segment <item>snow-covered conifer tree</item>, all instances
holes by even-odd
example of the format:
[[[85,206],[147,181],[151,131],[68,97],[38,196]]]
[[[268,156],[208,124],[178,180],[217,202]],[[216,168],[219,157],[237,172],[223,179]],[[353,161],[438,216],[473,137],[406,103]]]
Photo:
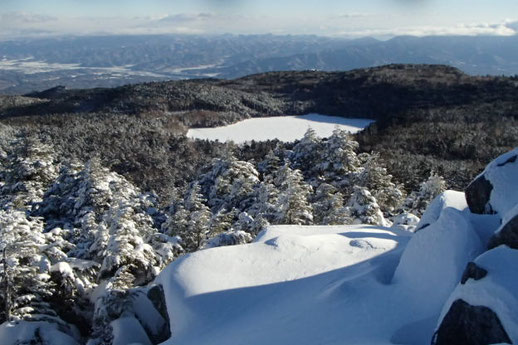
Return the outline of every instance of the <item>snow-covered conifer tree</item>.
[[[352,222],[344,205],[344,199],[342,194],[333,186],[323,182],[317,189],[312,199],[312,203],[314,212],[314,223],[317,224],[331,225],[338,224],[348,224]]]
[[[229,210],[233,208],[243,210],[250,206],[250,195],[253,191],[254,187],[259,181],[259,173],[251,163],[235,159],[235,157],[231,156],[224,159],[216,159],[212,161],[211,169],[200,177],[199,182],[203,194],[207,196],[208,203],[216,212],[222,208]]]
[[[367,188],[374,198],[375,197],[379,206],[384,213],[392,212],[400,207],[403,201],[404,195],[403,188],[392,181],[392,177],[387,171],[380,160],[379,153],[369,154],[364,153],[358,156],[362,162],[362,166],[359,173],[357,174],[356,183],[358,185]]]
[[[184,250],[188,252],[194,251],[200,248],[209,237],[211,232],[211,225],[213,225],[213,217],[209,207],[205,204],[205,200],[201,193],[201,186],[195,181],[189,188],[183,201],[183,205],[177,205],[175,213],[163,224],[163,231],[170,236],[179,236],[181,239],[181,244]]]
[[[283,224],[311,224],[313,221],[312,207],[308,200],[313,188],[304,182],[303,176],[299,170],[293,170],[286,164],[285,164],[276,172],[274,182],[279,190],[279,196],[277,200],[276,206],[277,211],[276,222]]]
[[[424,212],[432,200],[441,193],[446,190],[446,183],[442,177],[436,174],[431,173],[428,179],[421,183],[418,191],[413,191],[407,198],[404,203],[404,207],[410,212],[420,217]]]
[[[389,226],[390,222],[386,221],[380,208],[376,200],[368,190],[364,187],[354,186],[352,194],[347,204],[348,216],[353,220],[353,224],[369,224],[385,226]]]
[[[302,139],[294,146],[289,158],[292,163],[292,167],[302,171],[311,179],[316,172],[315,169],[318,165],[321,158],[321,145],[322,140],[316,136],[316,132],[309,126]]]
[[[5,161],[5,168],[2,172],[2,179],[4,183],[0,190],[0,207],[13,207],[21,209],[29,209],[35,203],[40,201],[47,187],[57,176],[58,169],[55,160],[55,155],[52,148],[48,145],[43,144],[38,140],[30,138],[26,138],[25,140],[17,139],[11,142]]]

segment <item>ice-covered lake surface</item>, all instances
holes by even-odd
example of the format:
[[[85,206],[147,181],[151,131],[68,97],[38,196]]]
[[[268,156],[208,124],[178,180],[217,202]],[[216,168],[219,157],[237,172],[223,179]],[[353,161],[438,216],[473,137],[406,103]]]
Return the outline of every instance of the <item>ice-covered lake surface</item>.
[[[347,118],[317,114],[309,114],[298,116],[284,116],[257,118],[247,119],[228,126],[211,128],[195,128],[188,130],[187,137],[198,139],[217,140],[222,142],[229,141],[233,141],[236,143],[242,143],[253,140],[258,141],[263,141],[277,139],[281,141],[289,142],[301,139],[309,127],[316,131],[317,136],[322,137],[329,137],[335,128],[339,128],[350,132],[355,133],[363,129],[374,121],[369,119],[353,118]]]

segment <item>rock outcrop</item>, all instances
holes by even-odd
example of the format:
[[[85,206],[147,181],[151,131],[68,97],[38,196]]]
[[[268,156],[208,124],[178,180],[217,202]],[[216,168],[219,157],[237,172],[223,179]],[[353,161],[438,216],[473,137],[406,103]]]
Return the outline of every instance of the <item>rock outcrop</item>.
[[[432,344],[437,345],[467,344],[474,345],[481,345],[503,343],[512,343],[495,312],[488,308],[483,306],[472,306],[461,299],[454,302],[444,318],[442,323],[434,337]]]
[[[483,228],[489,239],[485,244],[488,250],[468,264],[459,283],[445,305],[435,334],[432,341],[432,345],[460,344],[471,345],[505,343],[510,344],[518,342],[518,292],[516,288],[518,284],[518,195],[515,191],[518,184],[518,148],[499,157],[489,164],[483,172],[466,188],[466,197],[473,223],[483,219],[472,214],[485,214],[494,219],[492,223],[477,224],[477,228]]]
[[[518,204],[518,193],[511,193],[518,182],[518,164],[517,160],[518,154],[518,148],[514,150],[502,155],[489,164],[486,168],[466,189],[466,200],[472,213],[481,214],[497,214],[501,217],[505,216],[509,210]]]

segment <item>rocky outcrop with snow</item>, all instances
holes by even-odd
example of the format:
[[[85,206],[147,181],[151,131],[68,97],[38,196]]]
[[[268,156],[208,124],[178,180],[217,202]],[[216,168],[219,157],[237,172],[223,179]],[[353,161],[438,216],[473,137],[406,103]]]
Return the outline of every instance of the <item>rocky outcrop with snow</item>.
[[[483,225],[478,227],[484,231],[480,234],[487,250],[467,265],[460,283],[455,289],[444,306],[438,327],[433,340],[434,345],[453,344],[479,344],[514,343],[518,342],[518,278],[517,264],[518,258],[518,195],[515,191],[518,184],[518,148],[495,159],[466,189],[466,198],[471,214],[485,214],[485,221],[493,217],[493,222],[486,222],[479,216],[478,221],[482,221]]]

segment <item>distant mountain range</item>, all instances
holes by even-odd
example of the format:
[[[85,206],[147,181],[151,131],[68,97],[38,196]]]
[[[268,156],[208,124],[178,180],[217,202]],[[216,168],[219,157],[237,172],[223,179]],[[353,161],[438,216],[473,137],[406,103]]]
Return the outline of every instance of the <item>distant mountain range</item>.
[[[350,39],[309,36],[241,35],[223,35],[217,36],[155,35],[151,36],[127,36],[71,37],[21,40],[0,42],[0,93],[17,94],[46,89],[58,85],[75,88],[107,87],[140,82],[214,77],[228,79],[269,71],[308,70],[334,71],[377,66],[392,63],[418,63],[451,65],[473,75],[518,75],[518,36],[499,37],[475,36],[396,37],[387,41],[380,41],[372,38]]]

